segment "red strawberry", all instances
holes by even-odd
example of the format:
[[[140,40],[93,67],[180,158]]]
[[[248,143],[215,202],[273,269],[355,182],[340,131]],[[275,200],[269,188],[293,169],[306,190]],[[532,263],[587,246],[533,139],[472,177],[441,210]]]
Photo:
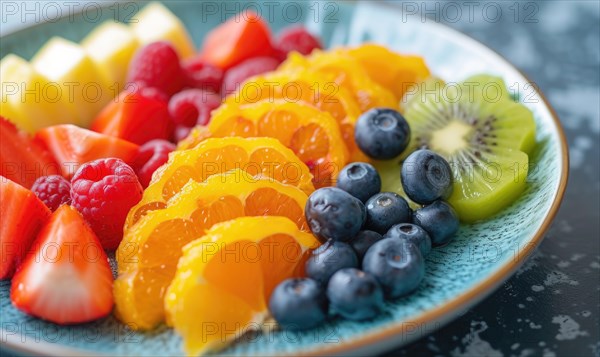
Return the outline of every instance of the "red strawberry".
[[[282,30],[277,39],[274,45],[276,55],[282,61],[286,59],[288,53],[294,51],[298,52],[303,55],[308,55],[315,49],[321,49],[322,46],[318,38],[314,36],[303,26],[292,26]]]
[[[223,95],[227,95],[237,90],[243,81],[251,77],[256,75],[275,70],[279,64],[277,60],[271,57],[255,57],[244,61],[226,72],[224,77],[222,89]]]
[[[127,83],[134,83],[142,87],[150,87],[155,88],[170,96],[179,91],[185,86],[186,77],[181,67],[177,53],[170,43],[163,41],[159,41],[147,45],[138,50],[131,61],[129,66],[127,78]]]
[[[40,232],[32,247],[32,251],[13,278],[10,295],[13,305],[25,313],[59,324],[74,324],[88,322],[104,317],[111,312],[113,305],[112,286],[113,278],[107,257],[94,233],[79,213],[69,205],[62,205],[52,216]]]
[[[60,173],[59,167],[50,154],[41,143],[31,138],[29,134],[19,130],[13,123],[0,116],[0,175],[22,185],[27,188],[31,188],[32,184],[38,177]]]
[[[51,213],[44,203],[31,191],[16,183],[4,177],[0,176],[0,215],[2,223],[0,226],[0,250],[1,254],[0,269],[0,279],[4,279],[11,278],[15,270],[22,262],[31,244],[34,240],[38,232],[46,222]]]

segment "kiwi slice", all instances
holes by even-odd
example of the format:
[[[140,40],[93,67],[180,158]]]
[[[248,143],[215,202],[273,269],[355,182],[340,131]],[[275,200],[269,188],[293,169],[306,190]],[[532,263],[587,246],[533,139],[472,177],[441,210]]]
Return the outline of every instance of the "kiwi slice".
[[[448,160],[454,175],[453,193],[448,200],[456,210],[463,222],[473,222],[490,217],[514,201],[523,191],[525,187],[529,161],[528,155],[535,145],[535,124],[531,111],[521,104],[512,100],[502,79],[487,75],[477,75],[459,83],[449,83],[435,91],[427,90],[426,95],[411,98],[407,103],[404,114],[411,127],[411,141],[400,159],[390,163],[376,163],[382,171],[382,189],[400,191],[401,187],[399,176],[401,161],[413,151],[422,148],[427,148],[440,154]]]

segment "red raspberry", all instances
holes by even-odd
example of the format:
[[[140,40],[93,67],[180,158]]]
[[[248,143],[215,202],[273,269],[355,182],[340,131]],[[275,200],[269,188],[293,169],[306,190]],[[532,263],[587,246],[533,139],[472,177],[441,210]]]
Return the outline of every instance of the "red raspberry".
[[[210,118],[210,113],[221,104],[221,97],[213,92],[197,89],[186,89],[174,95],[169,102],[169,113],[175,124],[190,127],[197,125],[206,125]]]
[[[187,79],[187,86],[198,89],[209,90],[216,92],[220,92],[224,74],[223,70],[215,66],[204,61],[199,56],[183,62],[183,66]]]
[[[137,156],[133,162],[132,166],[138,177],[143,187],[146,188],[150,183],[152,176],[156,169],[168,161],[168,154],[176,149],[176,146],[172,143],[165,140],[156,139],[148,142],[139,147]]]
[[[179,58],[176,52],[169,42],[159,41],[147,45],[138,50],[129,64],[127,83],[135,83],[142,87],[151,87],[159,90],[170,96],[182,89],[185,85],[185,76],[184,72],[180,66]]]
[[[250,77],[274,70],[275,70],[280,63],[277,59],[270,57],[255,57],[244,61],[243,62],[228,70],[225,74],[222,90],[223,94],[227,95],[237,90],[241,83]]]
[[[70,204],[71,200],[70,194],[71,186],[70,181],[59,175],[51,175],[47,176],[42,176],[36,179],[36,180],[33,184],[31,189],[38,197],[51,211],[55,211],[61,204]]]
[[[278,58],[282,61],[286,59],[288,53],[294,51],[301,53],[299,54],[308,55],[315,49],[321,49],[322,47],[319,39],[311,34],[304,26],[293,26],[283,29],[280,33],[274,45]]]
[[[74,175],[71,182],[71,194],[72,204],[84,217],[96,234],[105,249],[110,250],[116,249],[122,239],[124,222],[130,209],[141,200],[143,189],[133,169],[120,159],[112,158],[93,160],[81,166]]]
[[[184,139],[189,135],[193,128],[194,127],[190,127],[179,125],[181,126],[176,126],[175,130],[174,131],[173,138],[174,142],[178,143],[180,141]]]

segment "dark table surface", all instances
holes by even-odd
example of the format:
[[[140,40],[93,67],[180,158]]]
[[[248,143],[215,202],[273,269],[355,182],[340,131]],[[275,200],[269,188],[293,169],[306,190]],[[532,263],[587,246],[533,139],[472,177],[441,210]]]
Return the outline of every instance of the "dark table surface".
[[[472,356],[600,356],[600,174],[600,1],[522,1],[517,4],[512,1],[492,3],[487,17],[481,13],[486,3],[472,2],[473,21],[469,18],[466,3],[459,3],[463,11],[459,21],[455,22],[456,14],[450,7],[444,10],[444,2],[439,8],[438,19],[484,43],[504,56],[539,86],[556,110],[566,131],[571,162],[569,182],[561,208],[544,240],[536,252],[516,274],[491,296],[456,320],[434,333],[404,348],[390,352],[387,356],[415,355]],[[430,9],[435,9],[434,4],[426,1],[414,3]],[[498,8],[502,9],[500,18],[494,12]]]
[[[571,159],[569,184],[560,211],[541,245],[527,263],[494,294],[450,324],[410,345],[389,353],[385,356],[421,355],[460,356],[600,356],[600,84],[600,2],[596,0],[583,1],[551,1],[491,2],[451,2],[460,7],[462,12],[458,18],[450,7],[444,8],[445,2],[437,3],[438,12],[431,21],[439,20],[481,41],[501,54],[527,74],[546,95],[558,113],[566,131]],[[422,1],[413,3],[427,11],[436,9],[436,2]],[[5,350],[1,356],[10,357]]]

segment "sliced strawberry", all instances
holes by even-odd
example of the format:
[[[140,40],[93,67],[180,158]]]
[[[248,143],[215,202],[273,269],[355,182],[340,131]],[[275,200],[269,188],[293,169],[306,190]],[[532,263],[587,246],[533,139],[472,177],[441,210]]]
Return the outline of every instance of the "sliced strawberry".
[[[63,176],[70,178],[75,172],[79,166],[87,162],[102,158],[119,158],[127,163],[131,163],[137,155],[138,145],[119,138],[98,133],[69,124],[63,124],[49,127],[42,129],[36,134],[36,138],[43,142],[53,155],[56,161],[60,163]]]
[[[79,213],[69,205],[63,205],[53,213],[48,222],[40,232],[25,260],[13,278],[10,295],[13,305],[25,313],[59,324],[74,324],[92,321],[104,317],[111,312],[113,305],[112,286],[113,278],[107,257],[97,237]]]
[[[22,185],[27,188],[31,188],[32,184],[38,177],[60,173],[59,167],[48,151],[28,134],[20,130],[11,122],[0,116],[0,175]]]
[[[141,145],[148,141],[155,139],[168,139],[172,134],[173,129],[169,114],[167,101],[162,100],[154,95],[147,95],[146,92],[151,88],[141,88],[134,91],[123,91],[116,100],[112,101],[100,112],[91,125],[91,130],[111,136],[114,136],[129,141],[135,144]]]
[[[0,249],[1,253],[0,270],[0,279],[10,279],[14,273],[16,268],[20,265],[37,234],[47,220],[51,213],[44,203],[31,191],[16,183],[4,177],[0,176],[0,215],[2,218],[2,223],[0,226]]]
[[[249,58],[261,56],[269,56],[273,54],[273,49],[271,45],[270,32],[268,25],[254,12],[250,11],[245,11],[231,18],[227,21],[211,31],[206,37],[201,54],[201,59],[220,68],[225,70]]]

